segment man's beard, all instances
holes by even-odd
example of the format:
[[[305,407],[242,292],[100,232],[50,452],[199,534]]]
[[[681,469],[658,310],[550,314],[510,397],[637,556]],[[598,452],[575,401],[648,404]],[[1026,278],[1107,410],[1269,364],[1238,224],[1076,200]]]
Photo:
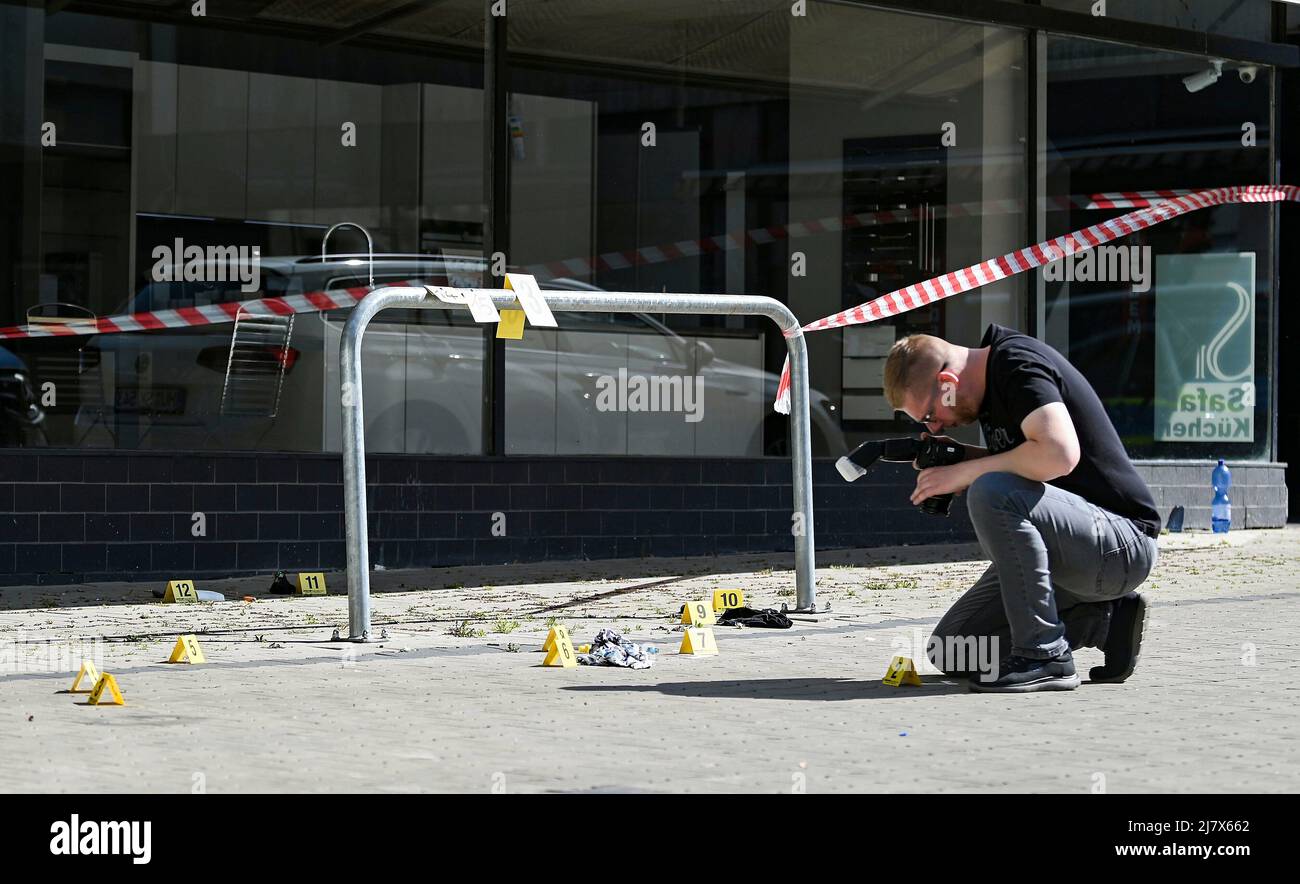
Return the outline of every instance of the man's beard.
[[[977,408],[969,404],[958,401],[951,407],[954,417],[954,422],[952,426],[962,427],[975,423],[978,419],[979,413]]]

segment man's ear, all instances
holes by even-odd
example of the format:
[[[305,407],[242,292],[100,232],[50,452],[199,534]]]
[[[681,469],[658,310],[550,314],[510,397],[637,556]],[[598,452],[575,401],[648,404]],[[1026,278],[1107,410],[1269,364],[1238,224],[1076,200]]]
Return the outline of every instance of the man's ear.
[[[946,369],[939,372],[937,376],[940,386],[940,403],[947,407],[954,407],[956,403],[956,394],[960,384],[960,376],[954,371]]]

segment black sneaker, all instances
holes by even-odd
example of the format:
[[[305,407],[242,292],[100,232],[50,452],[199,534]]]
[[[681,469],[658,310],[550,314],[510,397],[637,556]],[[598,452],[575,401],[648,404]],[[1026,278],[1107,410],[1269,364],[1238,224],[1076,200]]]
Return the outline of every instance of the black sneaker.
[[[1013,655],[1002,660],[995,680],[984,680],[989,676],[977,673],[970,678],[969,684],[972,691],[983,692],[1030,692],[1050,690],[1073,690],[1081,684],[1075,669],[1071,654],[1068,650],[1059,656],[1045,659],[1034,659]]]
[[[1138,660],[1143,638],[1147,609],[1147,603],[1143,595],[1135,592],[1116,600],[1110,623],[1108,637],[1103,649],[1104,655],[1104,665],[1091,668],[1089,675],[1092,683],[1123,683],[1133,672]]]

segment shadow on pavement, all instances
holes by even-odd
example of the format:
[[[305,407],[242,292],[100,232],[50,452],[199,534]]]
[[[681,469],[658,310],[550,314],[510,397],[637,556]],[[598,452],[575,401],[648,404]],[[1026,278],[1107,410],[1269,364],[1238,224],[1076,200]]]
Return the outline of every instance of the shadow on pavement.
[[[923,676],[923,686],[889,687],[873,679],[827,678],[752,679],[745,680],[668,682],[658,684],[600,685],[568,686],[562,690],[589,693],[616,692],[661,693],[668,696],[722,699],[741,699],[835,701],[876,699],[902,699],[928,697],[938,694],[969,693],[969,689],[964,679],[941,676]]]

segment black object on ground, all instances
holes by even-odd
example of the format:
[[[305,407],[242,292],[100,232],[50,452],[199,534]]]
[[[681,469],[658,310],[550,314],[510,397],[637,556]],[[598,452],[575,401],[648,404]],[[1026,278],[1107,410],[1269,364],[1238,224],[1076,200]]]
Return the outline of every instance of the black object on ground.
[[[269,592],[275,594],[294,594],[294,588],[287,579],[286,573],[281,570],[275,573],[272,585],[269,589]]]
[[[1172,508],[1169,515],[1166,526],[1169,531],[1174,533],[1178,533],[1182,532],[1185,513],[1184,507],[1180,505]]]
[[[787,616],[771,608],[760,610],[744,607],[738,607],[725,610],[719,615],[718,620],[719,625],[736,625],[761,628],[789,628],[794,624]]]

